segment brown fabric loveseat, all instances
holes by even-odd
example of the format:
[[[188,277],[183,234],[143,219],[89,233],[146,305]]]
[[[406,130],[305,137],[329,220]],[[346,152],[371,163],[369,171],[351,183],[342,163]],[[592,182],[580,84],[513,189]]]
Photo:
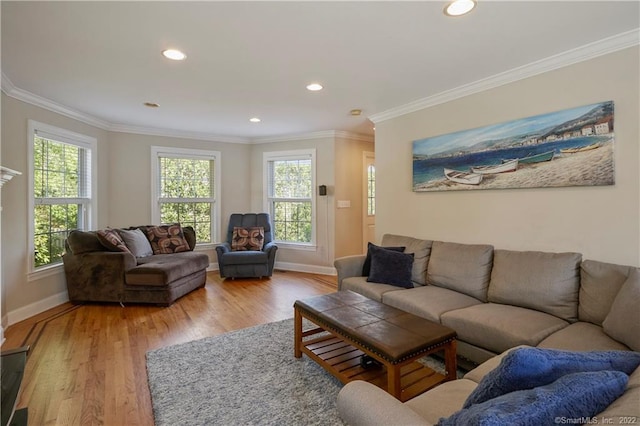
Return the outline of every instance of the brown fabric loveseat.
[[[206,281],[206,270],[209,265],[209,259],[206,254],[193,251],[196,241],[195,233],[192,227],[181,228],[177,225],[186,243],[180,252],[160,254],[144,253],[144,256],[136,257],[136,250],[132,252],[123,247],[116,247],[107,241],[97,231],[72,231],[66,242],[66,251],[63,257],[69,300],[75,303],[91,302],[148,303],[169,306],[177,299],[190,292],[205,285]],[[107,230],[113,233],[139,230],[146,235],[151,226],[139,226],[118,230]],[[156,245],[150,244],[155,252],[170,251]]]

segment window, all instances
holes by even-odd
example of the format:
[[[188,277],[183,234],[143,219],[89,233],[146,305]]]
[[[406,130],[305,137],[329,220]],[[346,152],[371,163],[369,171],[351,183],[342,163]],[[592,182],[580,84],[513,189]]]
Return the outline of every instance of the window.
[[[264,154],[265,184],[265,208],[269,213],[272,221],[274,240],[280,242],[311,246],[315,245],[315,210],[314,206],[315,168],[315,150],[297,150],[284,152],[270,152]]]
[[[29,190],[31,195],[29,213],[30,250],[29,263],[29,279],[35,279],[44,276],[57,265],[61,263],[64,250],[64,243],[71,230],[89,230],[96,223],[95,176],[97,139],[29,120],[29,156]]]
[[[152,151],[153,195],[152,222],[157,223],[179,223],[183,226],[193,226],[198,244],[210,244],[216,242],[219,228],[219,207],[217,201],[217,194],[219,194],[220,170],[220,153],[216,151],[196,150],[153,146]]]

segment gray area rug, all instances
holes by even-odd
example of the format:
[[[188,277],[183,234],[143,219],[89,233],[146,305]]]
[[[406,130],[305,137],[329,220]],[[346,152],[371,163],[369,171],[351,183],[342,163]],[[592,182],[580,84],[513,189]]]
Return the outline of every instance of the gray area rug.
[[[298,360],[293,354],[293,319],[288,319],[147,352],[147,371],[155,421],[159,425],[343,425],[336,410],[336,397],[343,384],[305,355]],[[426,363],[436,370],[442,371],[442,363],[427,357]]]

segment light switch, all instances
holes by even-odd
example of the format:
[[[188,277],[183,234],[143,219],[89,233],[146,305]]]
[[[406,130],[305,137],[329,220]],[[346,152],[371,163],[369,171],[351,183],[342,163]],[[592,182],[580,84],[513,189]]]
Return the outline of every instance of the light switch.
[[[351,206],[350,200],[338,200],[337,203],[337,208],[350,208]]]

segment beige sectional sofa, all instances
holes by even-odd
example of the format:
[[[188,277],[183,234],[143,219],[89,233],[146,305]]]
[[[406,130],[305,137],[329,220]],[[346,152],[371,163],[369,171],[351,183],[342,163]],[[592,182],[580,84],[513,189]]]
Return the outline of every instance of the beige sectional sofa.
[[[605,333],[603,324],[620,289],[635,268],[590,260],[583,261],[579,253],[552,253],[495,249],[489,245],[464,244],[416,239],[409,237],[386,234],[380,246],[405,246],[405,253],[414,253],[412,276],[414,288],[406,289],[391,285],[369,282],[361,273],[365,255],[353,256],[336,259],[335,266],[338,272],[338,289],[351,290],[373,299],[451,327],[458,332],[458,355],[477,364],[518,345],[524,345],[575,350],[630,350],[628,346]],[[638,330],[638,317],[630,319]]]
[[[462,379],[444,383],[431,390],[403,403],[376,386],[364,381],[354,381],[344,386],[338,395],[337,405],[340,416],[348,424],[354,426],[379,426],[395,425],[427,426],[437,424],[441,418],[447,418],[462,408],[465,401],[487,373],[497,367],[508,351],[490,359],[466,374]],[[640,366],[630,376],[625,392],[603,411],[588,419],[588,424],[606,424],[613,425],[636,424],[640,423]],[[552,424],[577,424],[578,417],[561,417]]]
[[[640,311],[639,268],[583,259],[579,253],[552,253],[495,249],[492,245],[469,244],[424,240],[403,236],[386,234],[380,246],[405,246],[405,253],[413,253],[414,259],[411,274],[412,288],[407,289],[387,284],[368,282],[362,271],[365,255],[335,259],[339,290],[349,290],[453,328],[458,333],[458,355],[474,364],[483,364],[467,374],[464,379],[447,383],[403,404],[368,383],[355,382],[344,387],[339,398],[339,408],[344,420],[352,424],[430,424],[457,411],[485,373],[495,367],[505,352],[520,345],[578,351],[595,350],[640,350]],[[640,423],[640,367],[631,377],[626,393],[609,407],[618,415],[635,416]]]

